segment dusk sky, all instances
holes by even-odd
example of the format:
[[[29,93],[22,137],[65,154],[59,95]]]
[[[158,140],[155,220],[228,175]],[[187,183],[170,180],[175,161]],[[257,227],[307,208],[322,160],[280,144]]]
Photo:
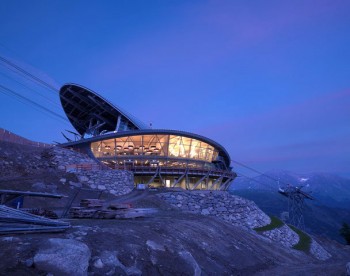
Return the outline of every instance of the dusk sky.
[[[322,0],[306,1],[135,1],[30,1],[0,0],[0,55],[59,89],[65,83],[72,82],[88,87],[148,124],[152,122],[153,128],[182,130],[196,133],[215,140],[227,149],[232,159],[246,164],[260,171],[283,169],[301,173],[314,172],[330,172],[350,177],[350,1]],[[73,129],[70,124],[23,101],[19,101],[3,87],[29,98],[64,117],[57,92],[46,89],[13,71],[0,60],[0,127],[32,140],[46,142],[65,141],[60,131]]]

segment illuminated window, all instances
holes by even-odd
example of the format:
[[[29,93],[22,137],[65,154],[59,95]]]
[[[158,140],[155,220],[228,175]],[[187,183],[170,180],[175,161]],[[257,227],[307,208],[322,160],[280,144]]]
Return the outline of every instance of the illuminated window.
[[[100,158],[104,157],[105,158],[109,157],[126,158],[132,156],[141,156],[144,158],[156,158],[156,156],[174,158],[178,158],[193,159],[211,162],[217,158],[218,152],[214,147],[206,143],[196,139],[174,135],[160,135],[138,135],[105,140],[91,143],[91,150],[95,157]],[[189,164],[183,163],[174,165],[174,163],[170,161],[170,166],[185,166]]]

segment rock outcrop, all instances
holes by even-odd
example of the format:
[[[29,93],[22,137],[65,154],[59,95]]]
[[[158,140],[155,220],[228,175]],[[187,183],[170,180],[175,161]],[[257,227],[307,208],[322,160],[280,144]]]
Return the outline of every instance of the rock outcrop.
[[[112,275],[118,275],[122,274],[127,275],[142,275],[142,272],[135,266],[137,265],[126,266],[119,260],[117,251],[110,251],[106,250],[102,252],[101,252],[100,256],[93,258],[94,259],[93,266],[98,269],[106,272],[103,274]]]
[[[68,239],[50,238],[47,243],[43,245],[41,249],[38,251],[34,257],[34,263],[37,268],[46,272],[51,273],[55,275],[75,275],[80,276],[87,275],[87,271],[91,254],[89,247],[85,244],[76,240]]]

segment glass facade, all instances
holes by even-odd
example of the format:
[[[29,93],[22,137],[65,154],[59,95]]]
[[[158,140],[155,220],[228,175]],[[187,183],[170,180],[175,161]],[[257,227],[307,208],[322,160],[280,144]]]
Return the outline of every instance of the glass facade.
[[[130,136],[110,139],[92,143],[91,148],[92,152],[96,158],[103,159],[109,159],[115,157],[116,160],[131,157],[142,160],[149,159],[149,160],[156,159],[160,162],[170,162],[170,164],[174,164],[174,162],[180,162],[181,159],[191,159],[194,166],[198,161],[211,162],[217,159],[218,155],[218,151],[212,146],[202,141],[192,138],[182,136],[170,135],[144,135]],[[179,159],[178,161],[169,161],[168,158],[175,160]]]
[[[133,172],[135,184],[141,183],[156,187],[180,187],[184,189],[195,190],[199,189],[210,190],[216,190],[225,189],[230,181],[235,177],[223,162],[223,157],[219,154],[219,150],[206,142],[200,140],[179,135],[167,134],[144,134],[101,140],[90,144],[91,151],[96,158],[104,164],[114,169],[129,170]]]

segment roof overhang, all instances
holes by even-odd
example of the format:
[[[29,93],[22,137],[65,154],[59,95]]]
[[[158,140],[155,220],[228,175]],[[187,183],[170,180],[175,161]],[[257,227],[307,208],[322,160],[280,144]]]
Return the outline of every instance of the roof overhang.
[[[129,114],[116,107],[95,92],[77,84],[66,84],[61,87],[59,94],[62,106],[69,120],[73,126],[82,137],[86,134],[98,135],[104,132],[131,130],[137,130],[147,128],[147,126]]]

